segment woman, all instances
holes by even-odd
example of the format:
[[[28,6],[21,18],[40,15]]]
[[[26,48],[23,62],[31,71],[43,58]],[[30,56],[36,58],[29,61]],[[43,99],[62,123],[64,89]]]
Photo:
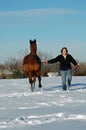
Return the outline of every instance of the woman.
[[[71,85],[72,77],[72,71],[71,62],[73,64],[76,69],[78,66],[78,65],[74,58],[69,54],[68,55],[68,51],[66,47],[63,47],[61,50],[61,54],[56,57],[56,58],[46,61],[42,62],[46,64],[48,63],[51,64],[53,63],[60,62],[60,73],[62,78],[62,82],[63,90],[65,90],[69,89],[70,85]],[[66,82],[67,80],[67,84],[66,86]]]

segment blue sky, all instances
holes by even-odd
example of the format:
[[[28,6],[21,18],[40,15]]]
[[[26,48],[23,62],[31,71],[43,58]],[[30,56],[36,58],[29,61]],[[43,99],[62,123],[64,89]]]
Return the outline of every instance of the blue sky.
[[[31,39],[35,39],[37,40],[38,50],[42,51],[42,52],[50,54],[54,57],[55,57],[59,54],[62,47],[66,46],[68,49],[70,54],[77,60],[86,62],[86,11],[86,0],[0,0],[0,61],[1,63],[5,61],[6,61],[7,58],[12,56],[13,57],[18,58],[18,54],[23,51],[27,49],[29,53],[29,40]]]

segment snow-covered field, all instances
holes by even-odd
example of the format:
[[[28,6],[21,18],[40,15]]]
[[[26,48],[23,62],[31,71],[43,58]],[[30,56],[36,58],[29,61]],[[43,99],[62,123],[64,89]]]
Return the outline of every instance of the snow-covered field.
[[[59,76],[57,77],[42,77],[42,82],[43,88],[41,89],[37,87],[38,81],[37,79],[36,83],[36,87],[34,92],[31,92],[29,82],[28,84],[28,79],[19,79],[11,80],[13,79],[5,80],[0,79],[0,129],[3,130],[52,130],[86,130],[86,77],[73,77],[72,82],[71,90],[69,91],[64,91],[62,90],[61,81],[61,77]]]

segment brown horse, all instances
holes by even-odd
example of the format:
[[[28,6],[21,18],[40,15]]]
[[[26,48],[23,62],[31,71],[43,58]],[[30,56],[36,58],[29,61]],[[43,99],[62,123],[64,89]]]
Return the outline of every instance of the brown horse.
[[[35,38],[34,41],[30,40],[30,54],[26,55],[23,60],[23,69],[26,74],[27,75],[29,79],[29,83],[31,84],[31,90],[32,92],[35,87],[36,77],[38,77],[39,85],[40,89],[42,87],[41,82],[41,61],[39,57],[38,57],[36,53],[37,51],[37,46]]]

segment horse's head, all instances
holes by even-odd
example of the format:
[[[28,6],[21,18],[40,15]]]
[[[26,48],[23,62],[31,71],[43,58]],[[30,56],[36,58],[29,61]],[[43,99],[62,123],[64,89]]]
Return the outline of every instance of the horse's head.
[[[35,38],[32,42],[32,40],[30,40],[30,50],[32,55],[35,55],[37,51],[37,46]]]

